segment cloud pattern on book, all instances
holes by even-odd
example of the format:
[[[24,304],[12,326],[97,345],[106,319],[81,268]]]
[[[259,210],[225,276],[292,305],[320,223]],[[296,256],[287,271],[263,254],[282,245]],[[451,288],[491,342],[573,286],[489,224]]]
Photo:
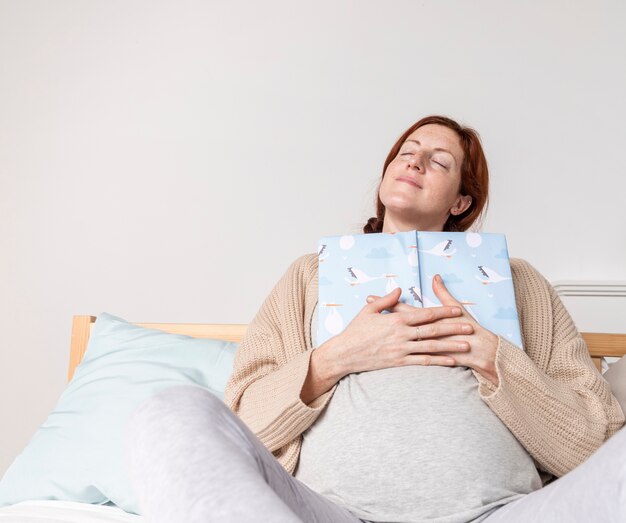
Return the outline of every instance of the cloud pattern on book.
[[[440,274],[449,291],[481,325],[521,348],[522,344],[506,240],[505,235],[494,233],[405,231],[407,232],[363,234],[322,237],[318,243],[319,275],[319,316],[317,337],[318,345],[343,331],[365,304],[366,297],[371,294],[382,296],[399,286],[402,290],[400,301],[416,307],[430,307],[442,305],[432,290],[432,280],[435,274]]]

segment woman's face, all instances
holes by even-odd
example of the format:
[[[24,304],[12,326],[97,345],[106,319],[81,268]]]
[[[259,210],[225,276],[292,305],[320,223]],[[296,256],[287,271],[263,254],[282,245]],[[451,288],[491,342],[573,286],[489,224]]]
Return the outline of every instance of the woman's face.
[[[461,180],[461,167],[463,159],[463,152],[458,135],[452,130],[439,124],[429,124],[416,129],[403,143],[397,155],[387,167],[379,191],[379,196],[386,209],[383,231],[388,232],[417,229],[422,230],[441,231],[450,213],[459,214],[466,210],[471,203],[471,197],[461,195],[459,191]]]

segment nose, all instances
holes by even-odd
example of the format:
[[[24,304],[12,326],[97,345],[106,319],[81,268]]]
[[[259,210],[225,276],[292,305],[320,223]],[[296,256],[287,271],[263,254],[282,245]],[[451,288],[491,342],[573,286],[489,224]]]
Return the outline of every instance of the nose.
[[[415,154],[408,160],[408,165],[411,169],[415,168],[419,171],[422,171],[423,169],[422,159],[420,154]]]

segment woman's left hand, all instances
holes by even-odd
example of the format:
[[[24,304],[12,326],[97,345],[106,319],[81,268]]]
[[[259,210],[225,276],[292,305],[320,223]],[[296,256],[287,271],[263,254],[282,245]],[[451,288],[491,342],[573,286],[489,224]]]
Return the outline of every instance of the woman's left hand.
[[[454,340],[469,342],[470,350],[464,353],[436,353],[440,355],[447,355],[454,359],[457,365],[472,368],[496,386],[498,386],[498,378],[495,366],[496,353],[499,341],[497,335],[480,325],[474,318],[452,294],[446,288],[441,277],[437,274],[433,279],[433,290],[443,306],[456,306],[462,309],[462,316],[451,318],[445,318],[437,321],[447,323],[452,322],[456,323],[461,320],[465,323],[470,323],[473,327],[473,334],[448,336],[447,338]],[[390,311],[397,312],[408,311],[416,307],[403,303],[397,303]],[[371,295],[367,299],[368,303],[380,297]]]

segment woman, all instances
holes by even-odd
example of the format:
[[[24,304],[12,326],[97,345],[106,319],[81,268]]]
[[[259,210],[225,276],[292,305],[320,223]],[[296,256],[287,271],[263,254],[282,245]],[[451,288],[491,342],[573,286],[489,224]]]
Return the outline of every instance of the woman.
[[[143,406],[133,420],[138,447],[151,448],[155,435],[179,449],[157,464],[136,451],[133,470],[148,467],[135,475],[141,507],[153,521],[308,521],[351,522],[368,521],[438,522],[559,520],[586,521],[590,518],[574,502],[584,500],[595,520],[603,514],[616,518],[620,499],[598,502],[600,489],[611,481],[626,483],[626,473],[616,456],[624,457],[625,429],[594,454],[624,423],[624,414],[591,361],[584,342],[551,285],[527,261],[510,260],[524,344],[524,352],[480,325],[447,290],[439,277],[433,279],[433,289],[443,306],[421,309],[399,302],[399,288],[383,297],[372,296],[344,331],[316,348],[317,294],[317,255],[298,257],[274,288],[245,332],[226,392],[226,401],[241,419],[199,388],[179,387],[162,393]],[[447,118],[434,116],[420,120],[402,135],[388,155],[378,193],[377,217],[369,220],[363,232],[426,231],[465,231],[480,217],[488,197],[488,169],[477,134]],[[179,484],[180,492],[168,495],[166,504],[150,494],[162,474],[171,479],[177,475],[195,478]],[[167,439],[172,412],[194,440]],[[577,468],[565,478],[549,482]]]

